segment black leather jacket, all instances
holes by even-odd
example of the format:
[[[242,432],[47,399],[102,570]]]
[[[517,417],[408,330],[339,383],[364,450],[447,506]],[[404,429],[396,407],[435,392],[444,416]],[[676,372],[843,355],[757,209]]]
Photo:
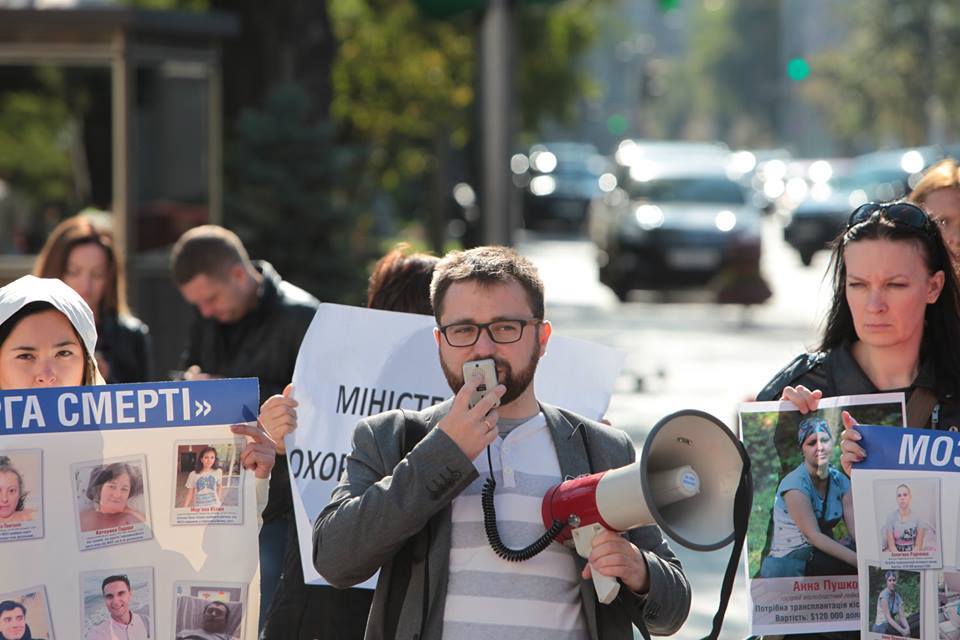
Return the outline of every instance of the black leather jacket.
[[[127,315],[106,316],[97,328],[98,336],[96,350],[109,366],[109,375],[105,377],[107,383],[123,383],[144,382],[152,379],[152,354],[151,341],[148,327],[137,318]]]
[[[854,358],[848,346],[843,346],[828,352],[800,355],[776,375],[757,396],[758,401],[779,400],[784,387],[802,385],[812,390],[821,390],[824,397],[843,395],[866,394],[881,392],[868,378]],[[960,404],[956,390],[939,390],[933,366],[931,362],[923,362],[917,377],[909,388],[905,390],[907,402],[915,388],[923,387],[933,391],[939,401],[926,425],[930,428],[957,431],[960,426]]]
[[[213,319],[206,319],[196,313],[190,332],[188,345],[182,360],[183,369],[197,364],[203,372],[224,377],[259,377],[260,403],[272,395],[279,394],[292,379],[296,358],[303,338],[319,304],[316,298],[298,287],[282,280],[280,276],[268,262],[255,262],[256,269],[264,276],[258,306],[234,324],[222,324]],[[292,511],[292,501],[285,455],[278,455],[271,477],[268,504],[263,514],[264,522],[269,521]]]

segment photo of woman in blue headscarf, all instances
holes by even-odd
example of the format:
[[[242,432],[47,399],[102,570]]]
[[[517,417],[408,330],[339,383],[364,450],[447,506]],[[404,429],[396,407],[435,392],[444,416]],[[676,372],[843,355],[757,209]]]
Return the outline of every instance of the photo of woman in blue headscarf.
[[[761,562],[760,578],[795,577],[811,575],[838,575],[856,573],[856,553],[851,547],[854,534],[852,499],[850,480],[831,463],[835,440],[826,419],[813,415],[802,420],[798,425],[797,442],[803,461],[782,479],[777,489],[773,510],[773,527],[769,553]],[[832,531],[842,519],[851,537],[850,546],[836,540]]]

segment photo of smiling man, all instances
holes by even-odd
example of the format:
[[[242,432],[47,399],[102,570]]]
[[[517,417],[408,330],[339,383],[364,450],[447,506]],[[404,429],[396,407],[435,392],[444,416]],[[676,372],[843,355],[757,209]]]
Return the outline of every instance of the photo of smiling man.
[[[89,573],[81,576],[84,605],[84,640],[112,640],[119,638],[126,640],[146,640],[152,638],[150,612],[152,605],[153,582],[151,569],[143,568],[106,574],[102,572]],[[99,585],[99,594],[95,589]]]

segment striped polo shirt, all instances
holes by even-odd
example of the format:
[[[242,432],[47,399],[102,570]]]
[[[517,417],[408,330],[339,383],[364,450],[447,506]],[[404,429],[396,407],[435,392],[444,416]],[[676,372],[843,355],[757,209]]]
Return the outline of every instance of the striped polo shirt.
[[[484,531],[481,504],[481,489],[490,474],[486,450],[473,461],[480,476],[452,502],[452,530],[448,587],[444,611],[443,640],[587,640],[589,636],[582,610],[578,574],[573,550],[555,542],[533,559],[516,563],[500,559],[490,548]],[[503,542],[513,550],[525,547],[545,533],[541,518],[542,497],[550,487],[561,481],[559,462],[544,415],[540,413],[496,439],[490,446],[496,484],[495,503],[498,529]]]

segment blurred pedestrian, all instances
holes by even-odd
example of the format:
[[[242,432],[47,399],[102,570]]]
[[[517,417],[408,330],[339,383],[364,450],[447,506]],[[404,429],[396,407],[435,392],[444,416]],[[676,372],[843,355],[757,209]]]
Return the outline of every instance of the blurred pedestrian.
[[[64,281],[81,296],[93,312],[98,338],[95,354],[101,374],[108,383],[142,382],[151,379],[152,348],[147,326],[131,314],[126,302],[126,288],[123,256],[115,245],[113,235],[105,219],[109,214],[99,212],[80,214],[66,219],[54,228],[38,256],[34,269],[34,275],[44,278],[57,278]]]
[[[291,526],[282,578],[264,627],[263,640],[311,640],[318,637],[327,640],[349,640],[363,638],[374,590],[360,588],[338,589],[331,586],[305,585],[296,529]],[[401,242],[376,263],[369,281],[367,303],[368,308],[432,315],[429,292],[434,267],[440,259],[423,253],[412,253],[409,246]],[[284,436],[296,428],[296,401],[291,398],[292,386],[288,385],[283,394],[269,398],[260,410],[263,426],[282,449]]]
[[[954,158],[946,158],[930,167],[908,197],[910,201],[923,207],[938,226],[943,239],[952,256],[955,270],[960,266],[960,166]]]
[[[291,379],[300,345],[319,303],[312,295],[282,279],[268,262],[251,261],[240,239],[231,231],[215,225],[206,225],[187,230],[174,246],[171,255],[171,268],[175,282],[186,301],[195,306],[196,312],[182,361],[185,379],[191,380],[221,377],[258,377],[260,386],[260,401],[279,393]],[[270,480],[269,497],[260,534],[261,604],[260,619],[263,620],[279,581],[284,559],[288,527],[293,520],[291,490],[285,455],[278,453]]]

